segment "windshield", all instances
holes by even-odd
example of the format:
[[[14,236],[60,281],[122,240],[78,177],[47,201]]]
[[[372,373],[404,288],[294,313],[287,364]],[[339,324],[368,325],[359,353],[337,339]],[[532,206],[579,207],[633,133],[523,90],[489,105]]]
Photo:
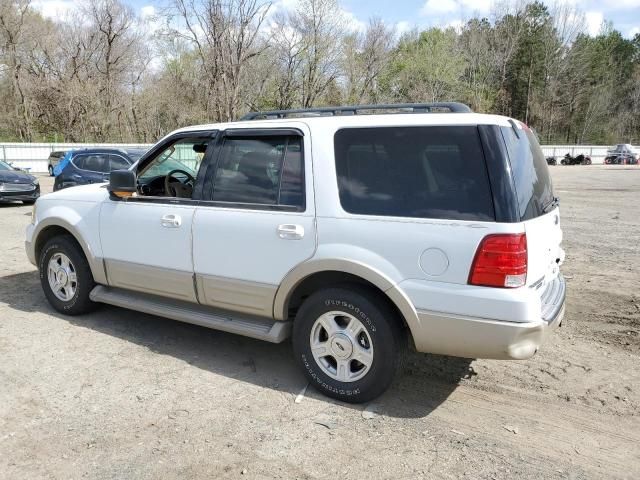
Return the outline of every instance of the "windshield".
[[[525,127],[516,133],[515,129],[510,127],[501,127],[503,135],[507,148],[517,194],[521,219],[523,221],[538,217],[544,214],[546,209],[554,200],[553,189],[548,167],[544,155],[534,134],[529,128]]]
[[[6,163],[2,161],[0,161],[0,171],[14,170],[11,166]]]

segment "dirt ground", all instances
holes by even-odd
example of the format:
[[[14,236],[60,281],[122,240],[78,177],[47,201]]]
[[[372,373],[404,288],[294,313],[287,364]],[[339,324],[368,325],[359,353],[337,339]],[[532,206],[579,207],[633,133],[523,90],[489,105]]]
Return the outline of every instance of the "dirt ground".
[[[370,405],[352,406],[329,400],[310,388],[298,398],[307,382],[293,363],[290,344],[274,345],[104,305],[95,314],[73,318],[54,313],[44,298],[35,268],[28,263],[23,248],[24,229],[30,220],[31,206],[0,205],[0,238],[4,257],[0,267],[0,479],[247,478],[281,478],[285,479],[440,478],[516,479],[527,478],[640,478],[640,167],[559,167],[551,168],[557,194],[560,198],[567,256],[564,270],[569,286],[566,322],[532,360],[517,362],[471,360],[412,354],[407,372],[385,395]],[[51,189],[51,179],[42,177],[43,191]]]

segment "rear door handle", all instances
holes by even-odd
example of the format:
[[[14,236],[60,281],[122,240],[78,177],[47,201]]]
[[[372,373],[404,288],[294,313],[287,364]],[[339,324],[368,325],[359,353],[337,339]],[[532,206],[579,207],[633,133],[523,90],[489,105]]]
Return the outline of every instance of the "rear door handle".
[[[283,239],[298,240],[304,238],[304,229],[301,225],[289,224],[283,224],[278,226],[277,231],[278,236]]]
[[[166,214],[168,215],[164,215],[161,219],[161,224],[163,227],[170,228],[177,228],[181,226],[181,218],[179,215],[171,214]]]

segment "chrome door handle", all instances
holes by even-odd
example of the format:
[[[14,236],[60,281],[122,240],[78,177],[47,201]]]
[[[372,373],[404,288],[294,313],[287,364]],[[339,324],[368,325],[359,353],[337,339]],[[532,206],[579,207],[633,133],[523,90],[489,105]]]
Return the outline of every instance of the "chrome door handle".
[[[161,224],[163,227],[172,228],[176,228],[180,227],[181,223],[181,217],[178,215],[170,214],[166,214],[168,215],[164,215],[161,219]]]
[[[283,239],[287,239],[298,240],[304,238],[304,229],[301,225],[287,224],[283,224],[278,226],[277,231],[278,236]]]

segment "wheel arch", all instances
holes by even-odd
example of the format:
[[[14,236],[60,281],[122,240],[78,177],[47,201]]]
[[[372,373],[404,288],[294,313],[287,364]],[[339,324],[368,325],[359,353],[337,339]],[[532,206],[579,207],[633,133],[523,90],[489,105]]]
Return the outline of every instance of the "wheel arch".
[[[95,256],[86,242],[82,241],[82,237],[70,223],[62,219],[57,218],[52,220],[51,218],[38,224],[38,228],[33,237],[33,241],[36,264],[39,264],[41,252],[47,241],[57,236],[64,235],[68,235],[72,237],[80,247],[90,267],[94,280],[98,283],[107,283],[103,262]]]
[[[414,329],[419,327],[420,322],[416,311],[406,294],[388,277],[382,273],[362,263],[348,259],[321,259],[301,264],[289,273],[281,283],[274,300],[274,318],[278,320],[288,320],[308,295],[321,288],[332,286],[338,283],[354,283],[367,288],[382,295],[384,300],[396,311],[404,326],[408,328],[412,336]]]

